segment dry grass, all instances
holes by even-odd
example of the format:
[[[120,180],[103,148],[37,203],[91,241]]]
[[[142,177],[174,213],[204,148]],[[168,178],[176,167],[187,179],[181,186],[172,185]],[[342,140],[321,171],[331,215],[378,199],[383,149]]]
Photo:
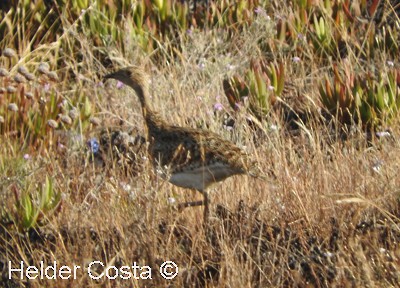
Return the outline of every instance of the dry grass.
[[[396,287],[400,281],[400,182],[398,174],[400,159],[399,124],[391,125],[392,137],[367,141],[365,135],[358,130],[344,141],[334,133],[328,123],[309,122],[293,133],[286,129],[279,115],[273,114],[254,131],[246,122],[247,112],[245,108],[236,114],[229,110],[222,87],[222,80],[233,73],[243,71],[251,59],[262,54],[257,43],[272,33],[271,22],[254,22],[253,26],[228,41],[223,31],[195,32],[183,42],[181,55],[175,59],[161,52],[164,58],[157,66],[131,42],[132,50],[124,53],[116,47],[108,47],[108,55],[116,67],[138,62],[145,65],[151,76],[152,104],[169,122],[184,125],[206,127],[243,147],[268,176],[266,181],[242,176],[233,177],[214,187],[212,194],[212,215],[205,234],[201,217],[203,208],[193,208],[178,212],[169,203],[170,197],[179,202],[200,198],[200,194],[179,188],[163,181],[153,170],[142,153],[138,159],[136,175],[126,175],[114,154],[105,153],[103,166],[95,163],[87,151],[85,141],[98,133],[99,128],[90,127],[86,130],[79,126],[74,131],[53,136],[55,144],[59,136],[66,148],[61,151],[55,145],[38,148],[39,153],[28,147],[20,148],[21,139],[3,135],[0,150],[0,190],[4,213],[15,212],[15,191],[22,190],[27,184],[38,185],[50,174],[55,181],[55,189],[62,192],[61,208],[45,217],[36,228],[21,232],[11,221],[4,220],[0,227],[0,265],[4,287],[262,287]],[[63,62],[63,70],[57,72],[65,76],[56,87],[63,98],[71,99],[83,94],[90,98],[96,116],[100,118],[104,127],[119,126],[121,119],[125,127],[135,127],[140,136],[144,131],[138,102],[133,92],[126,87],[116,89],[115,83],[98,84],[107,69],[95,59],[89,39],[71,28],[63,41],[80,42],[79,61],[74,61],[77,51],[66,51],[59,59],[58,48],[48,47],[29,52],[28,66],[36,67],[39,61],[35,57],[48,58],[50,63]],[[75,280],[19,280],[17,272],[8,280],[8,260],[16,267],[22,260],[27,265],[52,264],[83,267],[96,260],[110,266],[145,265],[152,267],[152,280],[129,279],[91,280],[86,270],[80,269]],[[315,67],[307,61],[294,63],[288,58],[286,62],[288,77],[306,97],[310,109],[317,110],[319,72],[325,67]],[[174,261],[180,269],[175,280],[163,280],[159,274],[159,265],[166,260]],[[233,131],[223,128],[223,115],[214,112],[213,105],[219,101],[237,122]],[[267,58],[276,59],[281,52],[277,51]],[[29,160],[22,159],[25,153],[32,155]],[[126,42],[133,41],[126,35]]]

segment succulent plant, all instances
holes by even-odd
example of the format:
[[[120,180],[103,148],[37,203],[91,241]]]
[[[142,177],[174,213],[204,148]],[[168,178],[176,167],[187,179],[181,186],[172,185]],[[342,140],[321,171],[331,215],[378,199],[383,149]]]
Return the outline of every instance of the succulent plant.
[[[272,64],[268,65],[264,60],[257,59],[259,60],[251,60],[250,67],[246,72],[244,77],[237,75],[235,75],[228,80],[224,79],[224,91],[230,105],[235,111],[239,108],[238,104],[242,102],[244,97],[248,97],[250,105],[250,110],[259,118],[264,118],[276,101],[277,97],[281,96],[282,92],[283,92],[285,80],[284,67],[282,63],[278,65]]]
[[[364,128],[373,129],[394,118],[398,113],[400,106],[400,90],[396,83],[397,75],[397,70],[392,70],[385,73],[381,73],[376,77],[369,73],[356,74],[349,70],[345,70],[345,73],[340,73],[338,68],[335,67],[333,77],[325,76],[324,80],[319,86],[321,101],[324,107],[332,114],[336,115],[341,122],[345,124],[351,124],[352,122],[361,123]]]
[[[39,185],[35,191],[32,191],[30,184],[23,188],[23,192],[14,188],[14,192],[16,200],[16,210],[14,218],[14,223],[18,226],[20,230],[28,230],[35,227],[40,224],[42,220],[46,219],[57,210],[61,203],[61,193],[55,191],[52,177],[46,177],[45,184]]]

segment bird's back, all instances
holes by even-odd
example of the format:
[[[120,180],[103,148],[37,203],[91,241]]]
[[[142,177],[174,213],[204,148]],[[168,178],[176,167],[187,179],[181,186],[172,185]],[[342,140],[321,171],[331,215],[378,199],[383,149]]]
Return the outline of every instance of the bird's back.
[[[193,188],[201,191],[207,188],[211,184],[215,182],[221,181],[230,176],[237,174],[242,174],[248,171],[250,164],[246,154],[238,147],[232,143],[223,139],[217,134],[207,131],[190,128],[166,125],[165,123],[160,129],[149,129],[149,142],[150,140],[149,152],[157,166],[168,169],[171,176],[169,181],[174,184],[182,187]]]

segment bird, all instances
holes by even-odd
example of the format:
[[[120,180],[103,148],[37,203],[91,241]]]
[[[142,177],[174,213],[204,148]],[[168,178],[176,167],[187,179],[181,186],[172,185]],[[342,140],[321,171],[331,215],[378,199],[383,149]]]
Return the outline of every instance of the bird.
[[[180,205],[180,208],[204,205],[204,220],[208,220],[209,212],[209,201],[208,188],[213,184],[234,175],[245,174],[255,177],[259,176],[255,169],[255,165],[244,151],[234,144],[211,131],[172,125],[168,123],[156,112],[149,106],[149,77],[142,66],[130,66],[104,76],[105,81],[109,79],[115,79],[130,87],[135,91],[140,103],[145,125],[145,133],[148,144],[148,155],[155,169],[161,172],[161,177],[177,186],[198,191],[203,195],[203,201],[186,202]]]

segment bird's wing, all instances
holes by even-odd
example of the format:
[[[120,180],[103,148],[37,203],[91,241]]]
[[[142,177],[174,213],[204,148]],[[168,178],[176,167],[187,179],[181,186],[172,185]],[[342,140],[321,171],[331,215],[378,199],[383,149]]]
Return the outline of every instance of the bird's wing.
[[[156,160],[160,165],[173,167],[178,170],[182,167],[185,167],[193,163],[198,165],[219,162],[225,163],[235,170],[239,173],[244,173],[248,170],[249,166],[247,155],[237,146],[214,133],[206,131],[200,131],[193,129],[186,129],[171,127],[168,132],[157,135],[153,135],[153,142],[150,148]]]

